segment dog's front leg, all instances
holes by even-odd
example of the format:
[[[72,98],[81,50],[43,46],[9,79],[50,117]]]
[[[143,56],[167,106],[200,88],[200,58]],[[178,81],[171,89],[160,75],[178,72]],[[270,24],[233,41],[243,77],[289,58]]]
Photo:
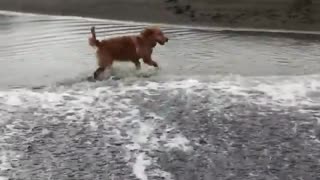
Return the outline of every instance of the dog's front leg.
[[[93,75],[94,79],[97,80],[98,80],[100,74],[104,72],[105,68],[104,67],[101,67],[97,68]]]
[[[153,66],[158,69],[159,68],[158,64],[154,61],[152,59],[150,55],[143,58],[144,63],[149,65],[152,66]]]

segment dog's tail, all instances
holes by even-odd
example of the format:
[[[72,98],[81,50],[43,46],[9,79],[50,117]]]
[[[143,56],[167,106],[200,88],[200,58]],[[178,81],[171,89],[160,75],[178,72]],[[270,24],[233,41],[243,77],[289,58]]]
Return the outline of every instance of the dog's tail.
[[[99,47],[100,45],[100,41],[96,39],[95,27],[93,25],[91,28],[91,35],[92,35],[89,39],[89,45],[93,47]]]

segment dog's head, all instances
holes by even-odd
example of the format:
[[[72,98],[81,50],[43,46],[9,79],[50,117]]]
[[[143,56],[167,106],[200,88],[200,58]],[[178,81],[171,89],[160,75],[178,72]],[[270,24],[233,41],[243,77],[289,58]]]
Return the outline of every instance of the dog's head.
[[[153,47],[158,43],[161,45],[164,45],[169,40],[160,29],[161,28],[155,27],[146,27],[141,33],[142,36],[150,42]]]

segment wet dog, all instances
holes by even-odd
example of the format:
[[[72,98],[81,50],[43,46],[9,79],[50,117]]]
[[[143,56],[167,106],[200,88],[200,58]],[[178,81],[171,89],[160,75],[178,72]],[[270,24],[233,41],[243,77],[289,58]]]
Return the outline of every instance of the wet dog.
[[[96,39],[95,27],[91,27],[91,36],[89,39],[89,45],[97,49],[96,54],[98,67],[93,75],[94,79],[98,79],[100,74],[104,72],[106,69],[110,69],[112,65],[115,60],[120,61],[131,61],[135,66],[138,71],[141,67],[140,60],[142,58],[144,63],[154,67],[158,68],[158,64],[154,61],[151,56],[154,48],[157,44],[164,45],[169,40],[164,34],[158,27],[147,27],[141,31],[139,35],[117,37],[106,39],[100,41]]]

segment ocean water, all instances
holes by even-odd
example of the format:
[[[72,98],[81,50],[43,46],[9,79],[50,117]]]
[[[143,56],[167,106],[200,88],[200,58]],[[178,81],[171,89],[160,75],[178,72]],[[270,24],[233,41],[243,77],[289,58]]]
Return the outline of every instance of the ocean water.
[[[112,78],[99,82],[91,82],[87,79],[96,68],[94,52],[86,43],[91,25],[97,26],[98,38],[137,33],[147,24],[80,18],[22,14],[2,12],[0,18],[0,179],[59,179],[156,180],[160,179],[177,180],[252,179],[306,179],[315,180],[320,178],[320,50],[320,39],[318,35],[308,35],[291,32],[259,32],[230,30],[226,31],[169,25],[162,25],[162,29],[171,38],[166,46],[157,46],[153,56],[160,66],[161,70],[156,70],[151,67],[143,66],[141,71],[136,71],[132,63],[116,63],[112,70]]]

